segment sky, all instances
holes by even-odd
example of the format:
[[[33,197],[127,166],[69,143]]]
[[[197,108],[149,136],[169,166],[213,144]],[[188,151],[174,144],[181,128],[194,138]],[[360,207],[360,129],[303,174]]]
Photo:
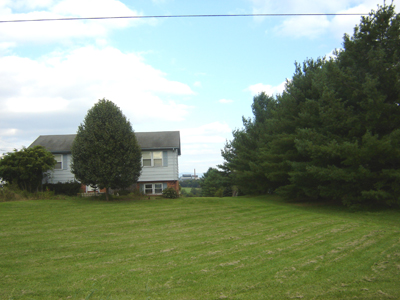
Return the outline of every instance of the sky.
[[[360,22],[360,16],[293,16],[281,17],[266,17],[162,18],[0,23],[0,154],[28,146],[40,135],[67,134],[76,133],[88,110],[100,99],[105,98],[114,102],[129,120],[135,132],[180,130],[182,151],[179,161],[180,173],[202,173],[223,162],[221,152],[226,142],[232,139],[232,131],[242,128],[242,117],[252,117],[251,105],[254,96],[263,91],[270,95],[283,92],[285,80],[293,77],[296,61],[300,63],[309,58],[323,57],[342,47],[344,33],[353,34],[354,26]],[[376,9],[384,1],[356,0],[321,1],[317,0],[204,0],[200,1],[165,0],[0,0],[0,20],[8,20],[77,17],[148,16],[170,15],[286,13],[357,13],[364,14]]]

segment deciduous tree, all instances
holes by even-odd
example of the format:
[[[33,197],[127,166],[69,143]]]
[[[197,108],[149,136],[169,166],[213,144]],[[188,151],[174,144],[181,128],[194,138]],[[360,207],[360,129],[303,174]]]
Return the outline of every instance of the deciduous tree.
[[[15,149],[14,152],[6,153],[2,159],[0,159],[0,178],[11,184],[17,184],[20,189],[29,191],[30,192],[34,192],[38,190],[42,183],[43,177],[46,172],[54,168],[56,161],[52,153],[51,153],[41,146],[37,146],[30,148],[24,148],[19,151]]]

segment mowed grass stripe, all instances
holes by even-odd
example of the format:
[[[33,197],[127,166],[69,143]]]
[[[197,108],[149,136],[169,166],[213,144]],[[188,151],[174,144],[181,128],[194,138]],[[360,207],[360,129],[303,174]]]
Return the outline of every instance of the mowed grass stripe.
[[[389,299],[399,294],[400,262],[400,232],[396,222],[399,212],[388,212],[389,218],[382,212],[352,214],[335,207],[300,207],[283,203],[276,197],[264,197],[252,198],[241,197],[237,198],[188,198],[171,200],[161,199],[113,202],[104,202],[93,199],[77,199],[0,203],[0,299],[86,299],[149,299],[340,299],[356,297],[367,299]]]

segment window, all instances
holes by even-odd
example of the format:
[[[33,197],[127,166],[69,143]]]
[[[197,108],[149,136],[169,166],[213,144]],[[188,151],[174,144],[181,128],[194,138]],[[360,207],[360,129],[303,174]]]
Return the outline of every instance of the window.
[[[151,159],[152,153],[150,152],[142,152],[142,165],[145,167],[151,167],[152,165]]]
[[[62,155],[60,154],[54,154],[54,159],[58,162],[55,164],[55,168],[53,169],[60,170],[62,169]]]
[[[160,151],[158,152],[153,152],[153,166],[158,167],[162,167],[162,152]]]
[[[148,183],[144,185],[144,188],[145,194],[162,194],[163,188],[163,184],[161,183]]]
[[[143,167],[162,167],[163,165],[163,152],[161,151],[157,151],[153,152],[142,152],[142,163]]]

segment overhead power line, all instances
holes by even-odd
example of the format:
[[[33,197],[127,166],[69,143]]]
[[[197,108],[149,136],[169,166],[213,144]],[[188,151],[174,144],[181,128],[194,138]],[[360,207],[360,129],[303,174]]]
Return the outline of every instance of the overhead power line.
[[[292,14],[286,13],[284,14],[214,14],[192,15],[164,15],[142,16],[124,16],[102,17],[76,17],[54,18],[30,19],[3,20],[0,20],[0,23],[7,23],[30,22],[59,21],[65,21],[88,20],[95,20],[118,19],[138,19],[161,18],[204,18],[227,17],[274,17],[297,16],[301,17],[304,16],[361,16],[368,15],[368,13],[294,13]]]

